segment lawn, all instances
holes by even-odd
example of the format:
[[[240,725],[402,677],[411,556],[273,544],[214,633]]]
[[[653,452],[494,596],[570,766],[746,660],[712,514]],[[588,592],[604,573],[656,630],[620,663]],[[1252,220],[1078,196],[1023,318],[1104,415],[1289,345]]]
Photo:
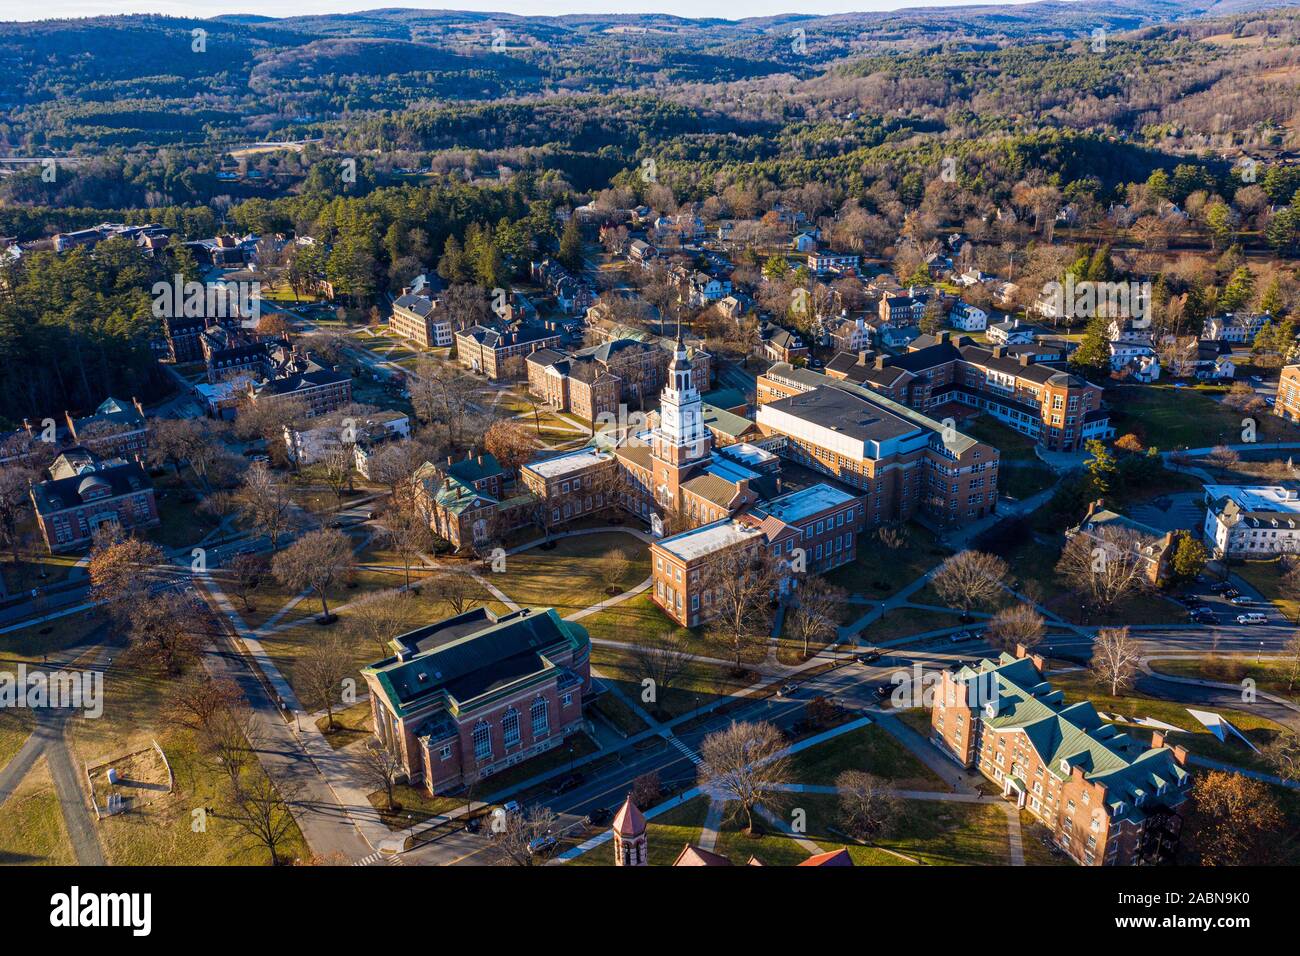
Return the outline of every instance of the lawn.
[[[31,734],[34,724],[32,711],[28,709],[7,708],[0,710],[0,768],[5,767],[21,748]]]
[[[1074,865],[1072,860],[1061,851],[1054,851],[1048,844],[1053,841],[1051,831],[1027,811],[1022,809],[1020,815],[1024,856],[1026,865],[1031,866],[1067,866]]]
[[[958,612],[946,613],[915,608],[904,607],[887,610],[884,617],[874,622],[859,633],[860,640],[875,644],[911,635],[944,628],[957,627],[961,624]]]
[[[965,434],[998,449],[1000,462],[1026,462],[1039,461],[1035,452],[1036,441],[988,415],[981,414],[959,429]]]
[[[944,560],[951,553],[937,544],[932,533],[917,525],[906,525],[907,540],[903,547],[892,549],[864,535],[855,561],[826,575],[828,580],[854,594],[869,598],[887,597],[926,573]]]
[[[166,755],[175,777],[175,789],[120,815],[105,818],[97,824],[100,841],[109,865],[261,865],[267,863],[266,851],[257,846],[227,818],[225,808],[231,784],[223,770],[199,752],[190,732],[169,719],[164,708],[174,686],[174,679],[155,676],[114,663],[106,675],[104,714],[100,719],[72,721],[70,736],[75,762],[95,764],[149,747],[155,739]],[[310,853],[295,824],[278,851],[282,859],[307,859]],[[215,810],[197,830],[192,810],[209,807]],[[252,760],[248,773],[262,774],[260,764]]]
[[[696,797],[665,812],[647,822],[647,859],[650,866],[671,866],[686,843],[698,844],[709,804],[708,797]],[[613,866],[613,845],[611,840],[573,859],[569,865],[590,866]]]
[[[799,752],[791,758],[794,778],[802,784],[833,785],[839,774],[848,770],[866,771],[889,781],[890,785],[899,789],[947,791],[951,788],[885,730],[874,724],[850,732]]]
[[[1245,679],[1253,680],[1258,690],[1300,702],[1300,679],[1290,681],[1289,676],[1293,668],[1291,662],[1278,659],[1265,659],[1257,662],[1253,657],[1238,655],[1220,655],[1206,658],[1151,661],[1153,670],[1177,676],[1194,677],[1238,685]]]
[[[1292,621],[1300,620],[1300,598],[1288,596],[1289,592],[1283,582],[1284,573],[1279,559],[1266,561],[1245,561],[1233,564],[1231,570],[1259,592],[1264,597],[1275,605],[1287,620]]]
[[[640,540],[622,532],[605,532],[559,539],[552,550],[538,547],[506,557],[506,571],[490,575],[491,582],[519,605],[525,607],[554,607],[562,617],[600,602],[610,596],[608,589],[612,586],[617,593],[632,587],[646,579],[650,573],[648,549]],[[604,556],[612,550],[619,550],[629,561],[621,575],[611,581],[606,578]]]
[[[1155,445],[1163,450],[1203,447],[1242,442],[1242,414],[1211,398],[1208,392],[1195,388],[1175,388],[1171,384],[1156,384],[1111,386],[1106,389],[1106,399],[1117,435],[1133,432],[1147,445]],[[1274,415],[1266,413],[1255,416],[1259,441],[1292,441],[1300,439],[1300,430]]]
[[[0,808],[0,865],[74,865],[76,861],[63,818],[61,807],[45,758],[41,757],[31,769]]]
[[[877,841],[877,846],[861,846],[837,832],[838,800],[834,795],[794,794],[781,816],[789,821],[795,807],[805,812],[807,832],[802,835],[826,851],[847,847],[857,866],[904,865],[910,862],[882,851],[888,849],[929,865],[1004,865],[1010,862],[1006,814],[999,805],[910,800],[905,800],[891,833]],[[731,818],[720,833],[717,850],[737,865],[742,865],[752,856],[767,866],[796,865],[806,860],[810,853],[785,834],[770,831],[754,837],[742,833],[743,819]]]
[[[1023,500],[1050,488],[1056,483],[1058,476],[1049,466],[1042,464],[1008,462],[1001,465],[999,471],[999,489],[1001,493],[1015,500]]]
[[[336,749],[344,748],[357,741],[368,739],[371,735],[371,708],[369,700],[363,700],[334,712],[334,728],[329,730],[328,719],[325,715],[317,719],[316,725],[331,746]]]
[[[83,611],[73,614],[69,614],[41,623],[0,634],[0,664],[8,665],[23,662],[31,663],[42,662],[47,655],[103,638],[100,632],[107,626],[104,618],[93,611]]]
[[[387,804],[387,795],[381,790],[368,795],[369,802],[379,811],[381,820],[392,830],[400,831],[456,810],[466,805],[466,798],[442,795],[430,796],[424,788],[398,784],[394,789],[394,808],[390,810]]]
[[[732,676],[728,667],[695,660],[686,666],[677,679],[675,686],[658,690],[658,700],[641,704],[645,709],[660,719],[670,719],[749,685],[749,680]],[[591,665],[600,672],[603,680],[632,700],[642,701],[644,673],[630,654],[619,648],[594,645],[591,654]]]

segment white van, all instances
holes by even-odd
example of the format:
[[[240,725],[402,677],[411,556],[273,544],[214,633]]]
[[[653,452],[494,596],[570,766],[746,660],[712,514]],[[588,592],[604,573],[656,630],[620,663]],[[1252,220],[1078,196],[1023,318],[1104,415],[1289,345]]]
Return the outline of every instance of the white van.
[[[1244,614],[1238,615],[1236,619],[1238,624],[1262,624],[1267,622],[1267,618],[1263,613],[1257,612],[1250,612]]]

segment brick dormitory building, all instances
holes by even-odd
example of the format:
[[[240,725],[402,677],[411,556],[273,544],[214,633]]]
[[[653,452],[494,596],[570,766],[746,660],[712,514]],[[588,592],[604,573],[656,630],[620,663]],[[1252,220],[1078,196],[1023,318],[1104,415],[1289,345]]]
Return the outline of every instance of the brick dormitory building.
[[[784,439],[781,456],[827,475],[862,492],[866,526],[873,527],[923,513],[942,525],[954,526],[976,521],[996,510],[999,452],[900,403],[862,387],[815,372],[778,362],[758,379],[757,423],[764,435]]]
[[[1078,451],[1087,440],[1112,438],[1114,431],[1102,403],[1102,389],[1057,366],[1038,363],[1032,351],[1009,346],[979,347],[966,335],[953,339],[947,331],[918,339],[907,353],[895,355],[841,352],[826,367],[827,376],[859,385],[915,409],[943,418],[941,406],[963,406],[986,413],[1051,450]]]
[[[498,617],[484,607],[400,635],[392,641],[396,654],[361,670],[370,691],[373,729],[380,741],[397,757],[410,783],[434,795],[454,791],[556,747],[583,725],[583,697],[590,687],[590,640],[583,626],[563,620],[553,609],[523,609]]]
[[[103,458],[84,448],[70,448],[59,455],[49,467],[49,478],[32,484],[30,491],[35,516],[45,542],[51,553],[79,550],[90,545],[96,531],[104,525],[115,526],[127,531],[151,528],[160,524],[154,489],[146,471],[138,459]]]
[[[1166,745],[1163,733],[1156,731],[1149,746],[1122,728],[1103,721],[1089,700],[1067,705],[1061,692],[1044,679],[1042,658],[1027,655],[1022,646],[1017,653],[943,672],[931,715],[931,741],[964,767],[978,769],[1050,830],[1058,847],[1082,865],[1127,865],[1168,861],[1175,849],[1191,782],[1185,748]]]

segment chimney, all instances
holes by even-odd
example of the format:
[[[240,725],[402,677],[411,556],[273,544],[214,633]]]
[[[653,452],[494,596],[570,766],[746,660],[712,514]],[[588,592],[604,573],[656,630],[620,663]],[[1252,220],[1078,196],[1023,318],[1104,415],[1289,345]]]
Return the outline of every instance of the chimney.
[[[938,344],[946,344],[950,341],[951,334],[949,330],[944,330],[937,333],[936,338]]]
[[[480,454],[476,459],[477,466],[483,467],[483,458]]]
[[[1034,363],[1034,357],[1030,354],[1026,353],[1022,353],[1018,356],[1019,360],[1019,364],[1023,367],[1026,367]]]
[[[869,351],[867,350],[861,350],[858,352],[857,365],[866,365],[868,361]]]
[[[1004,347],[1000,345],[996,345],[992,350],[992,354],[994,358],[1002,358],[1005,353]]]
[[[1164,731],[1158,729],[1153,731],[1151,743],[1151,749],[1159,749],[1165,746],[1166,737]]]
[[[878,355],[875,360],[875,369],[880,370],[885,367],[886,357],[885,355]]]
[[[1187,761],[1188,752],[1184,746],[1180,745],[1172,745],[1172,750],[1175,761],[1181,766],[1185,766]]]
[[[404,296],[410,294],[410,286],[404,286],[401,291],[401,295]]]

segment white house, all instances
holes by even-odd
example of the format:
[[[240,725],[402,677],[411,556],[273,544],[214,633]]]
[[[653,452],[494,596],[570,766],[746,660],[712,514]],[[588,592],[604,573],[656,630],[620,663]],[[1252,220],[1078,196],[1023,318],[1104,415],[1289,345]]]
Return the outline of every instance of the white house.
[[[984,331],[987,327],[988,315],[986,311],[958,299],[953,305],[949,313],[949,322],[952,327],[967,332],[977,332]]]
[[[1032,344],[1036,336],[1036,328],[1030,325],[1022,325],[1020,318],[1001,322],[989,327],[987,331],[987,337],[990,342],[1001,345],[1026,344]]]
[[[1216,557],[1252,557],[1300,552],[1300,490],[1279,486],[1204,485],[1207,510],[1203,530],[1204,541]]]
[[[1269,314],[1236,313],[1228,313],[1223,315],[1210,318],[1205,321],[1202,338],[1223,341],[1236,344],[1251,344],[1260,330],[1270,319]]]
[[[366,445],[369,450],[386,439],[410,437],[409,416],[397,411],[380,411],[361,419],[332,416],[330,421],[311,428],[296,429],[286,426],[284,432],[286,456],[300,466],[313,464],[322,460],[332,452],[347,446]]]
[[[1157,381],[1160,374],[1160,364],[1158,356],[1150,345],[1135,343],[1111,342],[1109,345],[1111,369],[1116,372],[1127,369],[1134,380],[1145,383]]]

